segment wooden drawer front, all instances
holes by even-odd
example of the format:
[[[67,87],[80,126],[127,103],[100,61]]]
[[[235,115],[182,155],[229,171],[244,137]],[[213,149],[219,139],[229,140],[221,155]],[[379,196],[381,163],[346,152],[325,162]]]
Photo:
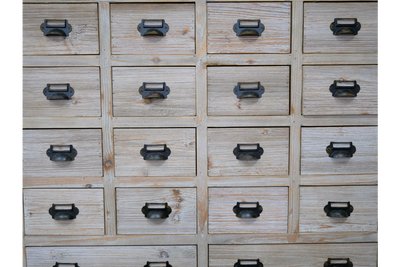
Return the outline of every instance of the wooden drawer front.
[[[218,116],[253,115],[289,115],[289,67],[285,66],[271,66],[267,67],[208,67],[208,114]],[[238,86],[238,83],[253,83],[246,86],[258,87],[253,85],[258,82],[264,87],[264,92],[260,98],[237,98],[241,96],[234,93],[234,88]]]
[[[287,233],[288,201],[288,187],[251,187],[249,188],[209,188],[209,234],[230,233]],[[262,211],[258,218],[239,218],[232,209],[237,206],[238,202],[245,202],[243,208],[247,202],[258,202],[262,209]],[[238,206],[242,209],[242,203]]]
[[[73,67],[71,68],[24,68],[23,91],[23,97],[24,117],[64,117],[101,116],[100,101],[100,93],[99,68],[91,67]],[[44,89],[49,86],[52,91],[51,85],[57,85],[59,84],[65,86],[69,84],[73,91],[73,95],[68,99],[64,100],[52,99],[54,95],[48,93],[49,101],[44,93]],[[66,91],[64,97],[68,97],[71,93]]]
[[[370,232],[377,232],[377,186],[339,186],[337,187],[302,187],[300,191],[300,232],[359,232],[363,231]],[[348,203],[344,204],[332,203],[329,206],[329,202],[349,202],[353,209],[348,218],[339,218],[332,214],[343,212],[347,214]]]
[[[165,176],[192,177],[196,175],[196,154],[195,129],[188,128],[178,129],[162,129],[114,129],[114,136],[115,162],[115,176]],[[144,145],[153,145],[167,145],[171,152],[167,160],[145,160],[140,151],[144,149]]]
[[[25,55],[40,55],[63,54],[99,54],[98,17],[97,4],[24,4],[23,17],[23,49]],[[40,26],[43,24],[45,19],[67,20],[73,29],[68,36],[61,36],[49,35],[45,36]]]
[[[135,116],[194,116],[196,105],[195,76],[195,68],[191,67],[187,68],[180,68],[168,67],[166,68],[113,68],[113,94],[114,116],[118,117]],[[165,99],[161,98],[148,98],[144,99],[146,96],[139,93],[139,88],[143,86],[143,83],[164,83],[171,90]]]
[[[196,188],[117,188],[117,226],[118,234],[196,234]],[[167,218],[150,218],[157,215],[150,209],[167,204],[171,211]],[[149,207],[152,214],[147,214],[148,218],[144,215],[142,207]],[[146,206],[146,203],[151,204]],[[153,203],[158,205],[152,205]]]
[[[288,175],[288,169],[289,135],[289,128],[210,128],[208,131],[208,170],[209,176],[224,176],[257,175],[261,176],[282,175]],[[238,160],[233,152],[238,144],[258,144],[264,149],[260,159],[256,160]]]
[[[111,4],[111,30],[112,54],[195,54],[195,8],[194,4]],[[163,19],[169,28],[165,36],[142,36],[138,29],[138,25],[142,22],[143,19]]]
[[[302,129],[301,169],[302,175],[325,174],[360,174],[377,173],[377,127],[308,127]],[[356,150],[352,157],[336,158],[331,158],[326,150],[331,142],[351,142],[355,146]]]
[[[377,66],[305,66],[303,69],[303,115],[354,115],[377,114],[378,96],[377,73]],[[334,97],[333,93],[337,94],[346,93],[343,89],[335,89],[335,81],[348,81],[355,81],[359,87],[359,91],[355,97]],[[357,86],[350,85],[357,90]],[[332,86],[333,92],[329,91]],[[340,82],[336,85],[341,86]],[[350,91],[351,95],[354,91]]]
[[[56,262],[65,263],[77,263],[82,267],[94,266],[99,267],[122,267],[145,266],[148,262],[163,262],[168,261],[169,264],[175,267],[197,267],[197,255],[196,246],[107,246],[95,246],[93,247],[26,247],[26,257],[27,267],[34,267],[53,266]]]
[[[24,189],[24,211],[25,235],[104,235],[103,189]],[[63,220],[53,219],[49,209],[53,207],[56,203],[54,215],[56,219],[65,215],[59,210],[62,209],[62,204],[74,204],[79,211],[75,219]],[[68,207],[71,212],[71,207],[68,206]]]
[[[209,267],[232,267],[240,259],[244,260],[248,259],[253,260],[259,259],[261,263],[265,266],[305,267],[322,267],[329,258],[347,258],[352,262],[354,266],[373,267],[377,267],[377,244],[373,243],[353,244],[285,244],[263,245],[209,245]],[[255,264],[254,260],[250,264]]]
[[[290,53],[290,35],[291,13],[291,3],[255,3],[207,3],[208,18],[207,23],[208,49],[208,53]],[[266,27],[260,36],[238,36],[232,27],[240,20],[259,20]]]
[[[23,141],[24,145],[23,156],[23,165],[24,163],[23,173],[24,177],[67,177],[102,176],[102,154],[101,139],[102,137],[100,129],[82,130],[75,129],[73,130],[24,130],[24,134]],[[72,145],[77,153],[73,161],[51,161],[47,153],[51,145],[60,146],[67,146]],[[63,147],[61,150],[65,150]]]
[[[377,3],[374,2],[370,3],[304,3],[304,53],[377,53],[377,32],[378,28],[377,21]],[[344,35],[334,35],[329,25],[334,22],[335,18],[356,19],[362,25],[357,35],[348,34]]]

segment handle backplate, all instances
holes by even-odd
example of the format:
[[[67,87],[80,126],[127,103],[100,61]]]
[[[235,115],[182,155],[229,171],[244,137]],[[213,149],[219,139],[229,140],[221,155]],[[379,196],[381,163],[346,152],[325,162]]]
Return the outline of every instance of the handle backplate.
[[[145,206],[142,207],[142,212],[145,216],[146,218],[151,219],[164,219],[169,217],[169,215],[172,211],[171,207],[167,205],[169,204],[167,203],[146,203]]]
[[[71,220],[76,219],[76,217],[79,213],[79,209],[74,205],[76,204],[53,204],[51,208],[49,209],[49,213],[52,217],[52,219],[57,220]]]
[[[69,36],[69,34],[72,30],[72,26],[68,23],[68,20],[64,19],[65,20],[55,19],[46,19],[45,18],[44,23],[41,24],[40,28],[44,34],[44,36]]]
[[[265,88],[262,86],[260,82],[238,82],[233,91],[237,97],[238,98],[240,99],[245,98],[261,98],[263,93],[265,92]]]
[[[141,36],[166,36],[166,34],[169,30],[169,26],[165,21],[164,19],[142,19],[141,23],[137,26],[138,31],[141,33]]]
[[[242,218],[255,218],[259,217],[263,210],[263,208],[260,204],[259,206],[259,202],[237,202],[237,204],[233,207],[233,211],[236,215],[237,217]]]
[[[330,145],[327,146],[326,151],[331,158],[348,158],[353,157],[353,155],[356,151],[356,147],[354,146],[352,142],[330,142]]]
[[[258,19],[252,19],[254,20],[246,19],[238,19],[236,24],[234,24],[233,29],[235,32],[237,36],[261,36],[261,35],[265,28],[264,24]]]
[[[329,201],[327,205],[324,207],[324,211],[328,217],[335,218],[345,218],[349,217],[352,212],[353,212],[354,208],[350,203],[351,202],[333,202]]]
[[[335,17],[334,22],[331,23],[330,28],[332,31],[334,35],[357,35],[359,30],[361,29],[361,25],[357,20],[356,18],[336,18]]]

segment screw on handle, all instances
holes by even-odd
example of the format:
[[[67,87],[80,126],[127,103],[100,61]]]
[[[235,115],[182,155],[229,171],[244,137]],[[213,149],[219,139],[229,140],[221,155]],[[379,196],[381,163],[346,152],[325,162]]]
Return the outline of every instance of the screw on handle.
[[[265,92],[265,88],[262,86],[260,82],[238,82],[233,91],[237,97],[237,98],[241,99],[246,98],[261,98],[263,93]]]
[[[264,24],[258,19],[252,19],[254,20],[248,19],[238,19],[236,24],[234,24],[233,29],[235,32],[237,36],[261,36],[261,35],[265,28]]]
[[[171,207],[167,205],[169,204],[167,203],[145,203],[145,206],[142,207],[142,212],[145,216],[146,218],[153,219],[164,219],[169,217],[169,215],[172,211]]]
[[[137,26],[138,31],[141,33],[141,36],[166,36],[166,34],[169,30],[169,26],[165,21],[164,19],[142,19],[141,23]]]
[[[349,258],[328,258],[328,260],[324,263],[324,267],[353,267],[353,263],[351,262]]]
[[[76,217],[79,213],[79,209],[74,205],[76,204],[52,204],[52,207],[49,209],[49,213],[52,217],[52,219],[57,220],[71,220],[76,219]]]
[[[359,30],[361,29],[361,25],[357,20],[357,18],[335,18],[333,22],[330,24],[330,28],[332,31],[334,36],[335,35],[357,35]]]
[[[356,97],[360,90],[360,86],[357,83],[357,81],[347,81],[335,80],[333,84],[331,85],[329,89],[332,94],[333,97]]]
[[[169,261],[161,262],[151,262],[147,261],[147,264],[143,266],[146,267],[163,267],[161,266],[169,267],[173,267],[173,266],[169,264]]]
[[[70,86],[69,82],[65,84],[49,84],[44,88],[43,93],[46,96],[47,100],[71,100],[71,99],[74,94],[74,89]]]
[[[327,146],[326,151],[331,158],[348,158],[353,157],[353,155],[356,151],[356,147],[354,146],[352,142],[330,142],[330,145]]]
[[[335,218],[345,218],[349,217],[352,212],[353,212],[354,208],[350,203],[351,202],[333,202],[329,201],[327,205],[324,207],[324,211],[328,217]]]
[[[233,153],[236,157],[236,159],[241,160],[256,160],[260,159],[264,152],[263,148],[258,143],[256,144],[239,144],[234,148]]]
[[[145,144],[143,148],[140,150],[140,154],[142,155],[144,160],[167,160],[169,155],[171,154],[171,150],[168,148],[166,144],[159,145],[157,144],[153,144],[147,145]]]
[[[139,93],[141,94],[143,99],[149,99],[153,98],[166,99],[168,94],[170,93],[170,88],[167,86],[165,82],[157,83],[152,83],[144,82],[142,86],[139,89]]]
[[[50,145],[50,147],[46,152],[47,156],[49,157],[51,161],[73,161],[77,155],[77,150],[72,146],[74,145]]]
[[[263,210],[263,208],[260,204],[259,206],[259,202],[237,202],[237,204],[233,207],[233,211],[236,215],[237,217],[242,218],[255,218],[259,217]]]
[[[46,19],[45,18],[44,23],[41,24],[40,28],[44,34],[44,36],[69,36],[69,34],[72,30],[72,26],[68,23],[68,20],[64,19]]]
[[[234,265],[233,267],[262,267],[264,266],[262,262],[261,263],[259,259],[238,259],[238,260]]]

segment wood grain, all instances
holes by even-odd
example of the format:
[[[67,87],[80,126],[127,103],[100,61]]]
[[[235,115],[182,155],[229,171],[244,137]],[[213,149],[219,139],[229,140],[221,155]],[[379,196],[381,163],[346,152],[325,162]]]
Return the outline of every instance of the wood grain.
[[[376,185],[378,181],[378,174],[367,174],[347,175],[343,175],[337,174],[339,175],[301,175],[301,185]]]

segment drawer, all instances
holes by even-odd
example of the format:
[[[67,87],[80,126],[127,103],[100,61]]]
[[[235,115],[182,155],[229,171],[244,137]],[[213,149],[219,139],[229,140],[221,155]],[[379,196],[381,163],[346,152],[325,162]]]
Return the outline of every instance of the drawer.
[[[232,233],[287,233],[288,201],[288,187],[248,187],[246,188],[209,188],[209,234]]]
[[[377,20],[377,2],[364,3],[351,2],[353,3],[304,3],[304,53],[377,53],[377,33],[378,29]],[[339,20],[334,24],[336,18],[341,19],[351,19],[349,20]],[[358,35],[350,34],[350,28],[352,32],[356,31]],[[357,32],[358,27],[358,22],[362,28]],[[344,25],[350,26],[352,27],[344,27]],[[356,23],[354,19],[358,19]],[[342,34],[347,32],[349,34]]]
[[[300,219],[299,226],[300,232],[317,232],[321,233],[334,232],[377,232],[377,186],[336,186],[334,187],[302,187],[300,190]]]
[[[208,114],[212,116],[237,116],[242,115],[246,116],[257,115],[289,115],[289,66],[269,66],[267,67],[208,67]]]
[[[99,54],[98,15],[97,4],[24,4],[23,11],[23,50],[25,55],[44,55],[67,54]],[[47,28],[42,31],[42,25]],[[46,24],[44,20],[49,20]],[[51,30],[48,30],[49,26]]]
[[[27,235],[104,235],[104,220],[103,193],[103,189],[24,189],[24,211],[25,233]]]
[[[95,67],[72,67],[68,68],[24,68],[23,83],[23,103],[24,117],[84,117],[88,116],[97,117],[101,116],[100,95],[99,68]]]
[[[115,176],[159,176],[194,177],[196,174],[196,153],[195,128],[185,128],[177,129],[169,128],[163,129],[114,129],[114,136],[115,164]]]
[[[308,267],[335,266],[352,266],[377,267],[377,258],[378,248],[376,243],[362,243],[356,244],[346,243],[344,244],[284,244],[262,245],[209,245],[209,267],[232,267],[240,259],[247,262],[248,265],[240,265],[243,266],[252,266],[256,267],[257,259],[261,262],[262,266]],[[324,265],[329,263],[329,259],[345,259],[345,261],[332,260],[330,264],[339,263],[343,263],[339,265]],[[354,265],[342,265],[348,259]]]
[[[175,267],[187,266],[188,267],[196,267],[197,263],[196,246],[107,246],[94,246],[90,247],[26,247],[26,257],[27,267],[33,267],[54,266],[57,262],[64,263],[76,263],[82,267],[90,266],[103,267],[121,267],[144,266],[148,267],[147,262],[163,262],[166,267],[166,260],[171,265]],[[158,265],[151,264],[151,267],[156,266],[164,266]]]
[[[377,66],[304,66],[303,71],[303,115],[354,115],[377,114],[378,99]]]
[[[302,128],[301,163],[301,174],[305,175],[324,174],[341,174],[345,175],[354,174],[366,174],[377,173],[377,127],[308,127]],[[329,155],[327,150],[333,151]]]
[[[117,214],[117,228],[118,234],[196,234],[196,188],[116,188]]]
[[[195,4],[139,4],[111,4],[111,32],[112,54],[118,54],[195,54]]]
[[[23,173],[24,177],[81,177],[87,176],[96,177],[103,175],[102,166],[102,150],[101,141],[102,137],[100,129],[76,129],[72,130],[23,130]]]
[[[118,68],[113,68],[113,98],[114,116],[118,117],[141,116],[149,117],[150,116],[195,116],[196,100],[195,79],[195,68],[191,67],[185,68],[174,67],[158,68]]]
[[[208,128],[208,172],[209,176],[261,176],[284,175],[288,175],[289,132],[289,128]]]
[[[207,3],[207,39],[208,53],[290,53],[291,3],[264,3],[256,2],[228,3]],[[253,27],[243,33],[243,26]],[[235,32],[234,27],[238,22],[237,29]],[[258,35],[264,26],[264,31]]]

